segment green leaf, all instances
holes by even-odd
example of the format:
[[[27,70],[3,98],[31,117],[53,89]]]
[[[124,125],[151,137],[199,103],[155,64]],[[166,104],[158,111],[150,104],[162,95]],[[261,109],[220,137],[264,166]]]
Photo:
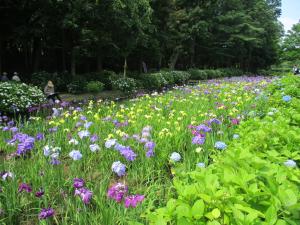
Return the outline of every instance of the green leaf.
[[[175,209],[177,205],[177,201],[174,199],[170,199],[167,203],[167,207],[166,207],[169,212],[173,212]]]
[[[214,220],[215,221],[209,221],[208,220],[207,225],[221,225],[218,221]]]
[[[190,206],[187,204],[183,203],[179,205],[176,209],[176,213],[178,218],[184,217],[188,218],[192,218],[192,215]]]
[[[211,201],[211,196],[204,194],[198,194],[199,197],[203,199],[206,203],[211,203],[212,199]]]
[[[195,219],[200,219],[203,215],[205,207],[203,200],[197,200],[194,204],[192,208],[192,214]]]
[[[285,207],[288,207],[297,203],[297,196],[293,191],[292,189],[283,189],[287,187],[280,187],[278,193],[279,197],[281,201]]]
[[[277,211],[273,205],[271,205],[268,209],[265,214],[266,218],[266,221],[269,222],[267,223],[271,225],[276,223],[277,219]]]
[[[221,214],[219,209],[217,208],[215,208],[212,212],[211,211],[212,215],[215,219],[219,218]]]
[[[278,220],[276,224],[277,225],[287,225],[287,223],[283,220]]]

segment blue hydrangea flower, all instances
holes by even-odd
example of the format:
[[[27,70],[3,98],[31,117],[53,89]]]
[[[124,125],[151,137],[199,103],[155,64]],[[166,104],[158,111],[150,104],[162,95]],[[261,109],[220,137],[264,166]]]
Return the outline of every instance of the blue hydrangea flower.
[[[82,157],[82,153],[81,155],[80,151],[76,150],[72,150],[69,154],[70,157],[74,160],[80,160]]]
[[[227,148],[227,145],[223,142],[219,141],[215,143],[214,147],[219,150],[223,150]]]
[[[239,139],[240,136],[238,134],[234,134],[233,137],[233,139]]]
[[[288,95],[286,95],[282,97],[282,100],[286,102],[287,102],[291,101],[292,97]]]
[[[288,160],[285,162],[284,163],[285,166],[293,168],[297,166],[296,162],[293,160]]]
[[[173,152],[170,157],[170,160],[174,162],[177,162],[181,160],[181,157],[179,153],[175,152]]]
[[[120,177],[125,175],[126,170],[126,166],[119,161],[117,161],[113,163],[111,169],[112,167],[112,171],[115,172],[119,177],[120,175]]]
[[[197,167],[201,168],[205,168],[205,163],[203,162],[199,162],[201,163],[197,163]]]

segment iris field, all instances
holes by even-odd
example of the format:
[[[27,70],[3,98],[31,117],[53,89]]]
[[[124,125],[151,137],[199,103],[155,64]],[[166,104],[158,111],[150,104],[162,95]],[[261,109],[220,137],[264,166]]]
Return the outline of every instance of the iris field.
[[[145,224],[208,224],[212,225],[225,224],[290,224],[295,225],[300,224],[300,173],[299,169],[300,155],[299,147],[300,141],[300,79],[294,75],[281,78],[247,77],[213,80],[194,86],[183,86],[161,93],[154,93],[119,103],[98,101],[91,101],[83,107],[72,106],[65,102],[55,105],[51,116],[32,115],[28,121],[13,122],[4,116],[1,117],[0,146],[0,224],[128,224],[132,225]]]

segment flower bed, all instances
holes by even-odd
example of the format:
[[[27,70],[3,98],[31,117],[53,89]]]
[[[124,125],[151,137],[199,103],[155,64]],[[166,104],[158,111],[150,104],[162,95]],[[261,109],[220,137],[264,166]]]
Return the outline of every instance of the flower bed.
[[[287,218],[283,210],[287,210],[285,204],[275,205],[275,209],[253,196],[250,191],[270,189],[284,178],[291,176],[282,188],[289,191],[282,196],[293,194],[298,196],[295,171],[300,171],[296,168],[286,168],[285,164],[294,166],[298,159],[293,154],[282,156],[267,155],[270,143],[279,143],[275,135],[272,142],[267,139],[267,131],[256,134],[256,130],[279,128],[281,122],[269,128],[263,121],[270,117],[265,115],[272,112],[277,115],[277,110],[289,111],[291,105],[299,107],[292,89],[283,94],[278,94],[277,86],[269,86],[271,80],[261,77],[251,78],[235,78],[223,80],[213,80],[195,87],[178,87],[168,93],[147,95],[118,104],[111,102],[91,102],[84,108],[74,108],[56,109],[48,120],[33,116],[29,122],[21,127],[1,116],[0,147],[0,157],[6,159],[0,168],[2,178],[0,185],[0,221],[8,224],[29,223],[37,224],[39,220],[45,220],[49,223],[70,224],[143,224],[150,222],[164,224],[170,221],[183,224],[215,224],[229,222],[242,224],[241,213],[255,220],[264,219],[267,209],[271,219],[276,213],[279,222]],[[288,135],[287,126],[281,133],[294,137],[297,145],[297,127]],[[283,171],[277,180],[272,178],[277,170]],[[227,209],[227,203],[237,207],[237,211],[231,212],[232,208]],[[256,176],[262,180],[263,186],[256,186]],[[272,191],[276,204],[282,198]],[[259,210],[247,201],[258,202]],[[260,163],[269,170],[260,171]],[[245,210],[251,211],[251,216],[246,215]],[[258,142],[258,146],[253,141],[254,136]],[[240,179],[235,179],[237,173]],[[198,190],[200,182],[202,189]],[[269,92],[264,91],[268,86]],[[269,109],[276,106],[276,110]],[[282,148],[283,144],[276,147]]]

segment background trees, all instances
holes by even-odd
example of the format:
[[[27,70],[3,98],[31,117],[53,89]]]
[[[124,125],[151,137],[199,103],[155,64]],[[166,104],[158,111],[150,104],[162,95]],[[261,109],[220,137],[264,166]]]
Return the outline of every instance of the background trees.
[[[286,61],[289,61],[293,63],[299,63],[300,61],[300,22],[296,24],[292,27],[292,28],[288,33],[283,41],[282,49],[283,49],[282,59]]]
[[[278,59],[278,43],[281,33],[281,27],[277,19],[280,14],[280,0],[163,0],[64,0],[2,0],[0,8],[0,21],[1,26],[0,39],[0,71],[18,71],[29,76],[33,72],[44,70],[51,72],[58,72],[67,71],[71,74],[99,71],[109,69],[126,74],[127,67],[131,70],[140,71],[142,62],[150,69],[158,69],[164,67],[183,69],[194,67],[204,68],[227,67],[233,67],[249,70],[268,67]]]

